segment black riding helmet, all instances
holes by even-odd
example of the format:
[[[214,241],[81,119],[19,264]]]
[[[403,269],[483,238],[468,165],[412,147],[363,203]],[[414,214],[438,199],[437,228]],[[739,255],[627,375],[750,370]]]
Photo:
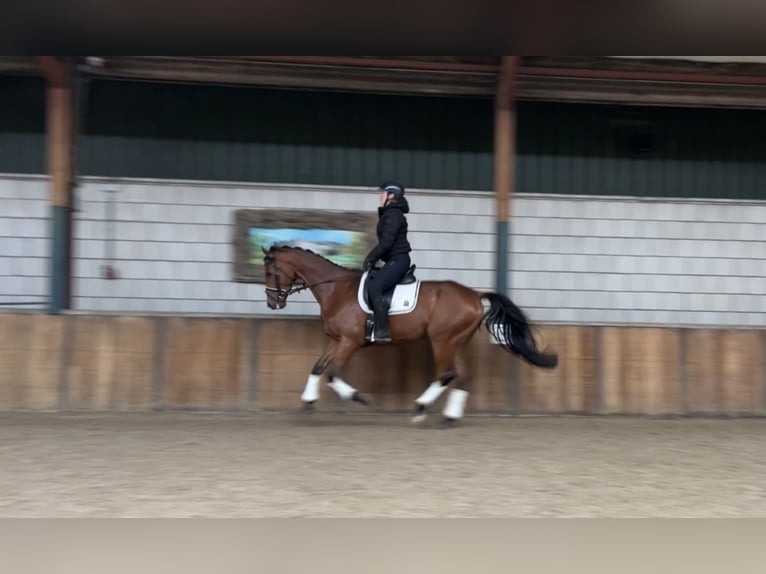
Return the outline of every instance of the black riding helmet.
[[[386,180],[381,184],[379,189],[384,190],[394,195],[395,199],[399,200],[403,198],[405,193],[405,189],[404,186],[393,180]]]

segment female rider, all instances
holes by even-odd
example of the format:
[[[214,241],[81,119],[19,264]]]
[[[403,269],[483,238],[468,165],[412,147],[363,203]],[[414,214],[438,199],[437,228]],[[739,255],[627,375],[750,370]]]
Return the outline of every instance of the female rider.
[[[375,327],[374,342],[391,342],[391,337],[388,325],[388,310],[383,300],[383,293],[397,284],[409,269],[411,262],[410,256],[411,248],[407,238],[408,226],[406,215],[409,211],[409,204],[404,196],[405,188],[396,181],[386,180],[380,187],[380,206],[378,210],[377,238],[378,243],[365,258],[363,272],[372,268],[379,259],[385,264],[376,271],[369,281],[369,293],[374,312]]]

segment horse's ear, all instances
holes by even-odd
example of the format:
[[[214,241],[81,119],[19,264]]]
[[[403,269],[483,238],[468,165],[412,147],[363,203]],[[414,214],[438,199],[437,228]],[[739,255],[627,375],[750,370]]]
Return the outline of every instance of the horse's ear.
[[[268,251],[262,246],[261,245],[262,252],[266,255],[268,254]]]

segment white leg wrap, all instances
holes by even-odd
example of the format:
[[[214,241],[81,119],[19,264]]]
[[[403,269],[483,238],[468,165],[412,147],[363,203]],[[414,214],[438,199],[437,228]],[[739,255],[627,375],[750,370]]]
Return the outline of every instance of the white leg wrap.
[[[350,400],[353,396],[356,391],[356,389],[348,384],[344,381],[336,378],[333,382],[327,383],[342,399],[346,400]]]
[[[420,405],[426,406],[431,404],[437,400],[447,387],[443,385],[440,381],[435,381],[414,401]]]
[[[321,378],[321,375],[316,375],[310,374],[308,379],[301,398],[302,402],[312,402],[317,401],[320,397],[319,386]]]
[[[463,416],[468,395],[468,392],[462,389],[452,389],[448,397],[443,413],[444,416],[451,419],[461,419]]]

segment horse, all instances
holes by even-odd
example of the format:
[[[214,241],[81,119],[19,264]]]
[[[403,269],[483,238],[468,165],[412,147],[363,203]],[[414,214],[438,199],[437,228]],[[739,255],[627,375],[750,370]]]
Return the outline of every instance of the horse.
[[[463,417],[471,381],[464,356],[465,348],[469,340],[482,324],[505,350],[538,368],[554,369],[558,363],[558,354],[539,350],[533,336],[530,322],[522,310],[503,294],[477,291],[453,280],[420,280],[415,275],[414,264],[402,280],[386,293],[391,343],[417,340],[426,337],[430,340],[437,378],[415,400],[413,423],[424,422],[428,410],[454,380],[455,386],[450,390],[442,414],[442,426],[451,426]],[[369,405],[371,399],[344,380],[344,368],[357,349],[374,344],[371,308],[366,295],[367,282],[375,270],[365,272],[341,266],[309,250],[298,247],[273,245],[267,250],[262,246],[267,304],[271,310],[284,309],[290,295],[308,289],[319,304],[322,327],[330,342],[311,370],[301,397],[303,411],[312,411],[318,398],[321,378],[326,373],[331,388],[343,399]],[[483,300],[489,302],[489,310],[484,310]]]

